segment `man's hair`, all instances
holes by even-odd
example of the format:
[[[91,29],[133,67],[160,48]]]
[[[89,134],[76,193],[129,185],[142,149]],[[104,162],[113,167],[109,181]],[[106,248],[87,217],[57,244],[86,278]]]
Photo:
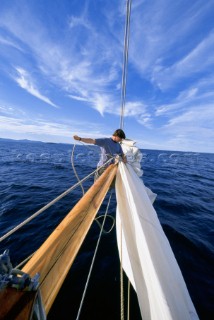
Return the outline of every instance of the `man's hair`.
[[[117,129],[113,134],[113,136],[116,136],[122,139],[125,139],[126,137],[124,131],[121,129]]]

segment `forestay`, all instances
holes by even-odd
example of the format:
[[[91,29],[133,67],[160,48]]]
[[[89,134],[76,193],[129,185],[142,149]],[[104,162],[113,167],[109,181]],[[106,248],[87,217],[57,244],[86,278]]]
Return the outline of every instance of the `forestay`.
[[[190,297],[181,272],[169,243],[164,233],[154,208],[142,181],[135,172],[131,165],[120,162],[118,169],[116,183],[117,209],[117,239],[121,263],[137,294],[142,317],[142,319],[163,320],[173,320],[198,319],[196,311]]]

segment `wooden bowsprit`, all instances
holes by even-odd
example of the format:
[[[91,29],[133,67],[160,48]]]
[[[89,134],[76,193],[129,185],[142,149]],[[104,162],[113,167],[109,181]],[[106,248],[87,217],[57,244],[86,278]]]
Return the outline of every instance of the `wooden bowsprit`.
[[[22,271],[32,276],[38,272],[40,275],[40,287],[43,304],[46,314],[48,313],[77,254],[103,201],[108,190],[116,174],[117,168],[117,164],[111,164],[105,171],[73,208],[43,244],[29,261],[23,268]]]

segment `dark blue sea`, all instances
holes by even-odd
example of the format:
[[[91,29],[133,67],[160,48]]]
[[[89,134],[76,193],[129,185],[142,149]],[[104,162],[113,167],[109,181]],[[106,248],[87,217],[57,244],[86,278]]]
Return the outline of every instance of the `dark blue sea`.
[[[168,238],[185,280],[191,297],[199,316],[203,320],[214,319],[214,223],[213,219],[214,207],[214,154],[201,153],[143,150],[142,167],[144,171],[143,180],[145,185],[158,195],[154,205],[165,233]],[[77,182],[71,163],[72,150],[74,165],[80,179],[92,172],[96,167],[99,156],[99,148],[92,146],[76,146],[74,150],[72,145],[0,139],[0,237],[9,231]],[[115,227],[111,232],[102,236],[81,314],[80,319],[87,320],[120,319],[120,267],[116,239]],[[10,250],[11,261],[14,267],[35,251],[55,228],[82,196],[82,189],[78,187],[57,203],[12,235],[0,243],[0,254],[6,249]],[[93,223],[80,251],[48,315],[48,320],[72,320],[76,318],[85,283],[94,252],[100,229],[97,223]],[[130,319],[141,320],[135,292],[131,288],[130,307]],[[108,213],[115,218],[116,204],[115,193],[113,192],[112,199]],[[98,214],[101,215],[105,213],[109,192]],[[127,280],[125,276],[124,287],[125,295],[124,302],[126,315],[127,301],[126,294]],[[93,183],[93,177],[83,184],[86,191]],[[111,227],[112,219],[108,218],[105,226],[106,230]]]

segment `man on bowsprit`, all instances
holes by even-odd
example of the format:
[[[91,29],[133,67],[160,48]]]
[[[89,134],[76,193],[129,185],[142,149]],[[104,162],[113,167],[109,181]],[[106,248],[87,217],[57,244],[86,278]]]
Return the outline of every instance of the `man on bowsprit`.
[[[110,138],[100,138],[96,139],[88,138],[83,138],[76,135],[73,136],[74,139],[85,143],[92,144],[99,146],[101,148],[101,152],[100,159],[97,166],[98,168],[102,166],[104,166],[98,170],[96,175],[95,178],[96,179],[101,175],[109,164],[114,162],[114,159],[111,160],[113,161],[109,163],[105,166],[102,165],[112,157],[119,155],[122,159],[125,164],[127,162],[126,157],[123,152],[122,148],[120,144],[121,141],[126,138],[124,131],[121,129],[117,129]]]

